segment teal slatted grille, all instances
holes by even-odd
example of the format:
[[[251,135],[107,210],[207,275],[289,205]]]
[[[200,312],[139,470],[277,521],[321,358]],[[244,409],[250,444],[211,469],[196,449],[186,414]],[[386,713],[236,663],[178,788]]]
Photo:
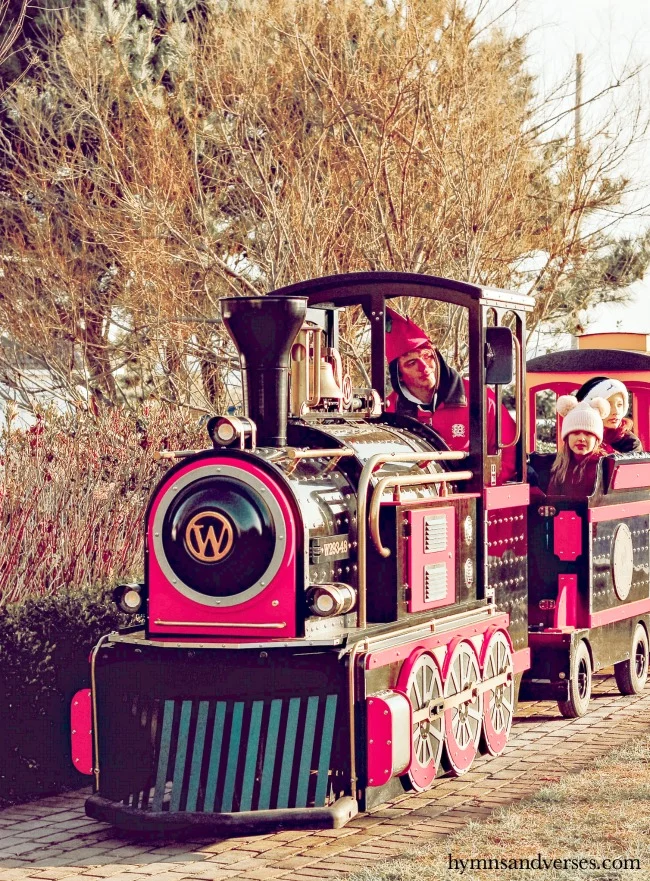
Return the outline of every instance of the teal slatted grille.
[[[331,761],[337,730],[337,694],[280,699],[237,701],[195,700],[167,700],[158,704],[146,717],[154,747],[151,787],[131,796],[131,804],[154,811],[222,813],[290,807],[326,806],[332,799],[330,783]]]

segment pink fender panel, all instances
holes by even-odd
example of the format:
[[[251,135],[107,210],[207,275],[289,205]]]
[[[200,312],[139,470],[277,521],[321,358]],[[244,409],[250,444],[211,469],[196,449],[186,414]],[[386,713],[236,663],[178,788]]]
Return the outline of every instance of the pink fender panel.
[[[407,575],[410,588],[408,607],[408,612],[416,612],[448,605],[455,603],[455,577],[456,555],[455,513],[454,507],[441,507],[408,511],[406,517],[410,525],[410,535],[407,541]]]
[[[501,486],[485,488],[484,493],[484,501],[485,509],[490,511],[510,508],[527,506],[530,501],[530,488],[528,484],[505,484]]]
[[[376,786],[384,785],[391,777],[401,773],[409,766],[411,760],[412,722],[412,709],[408,698],[403,694],[393,690],[370,696],[366,699],[367,727],[367,785]]]
[[[72,699],[70,709],[71,731],[71,756],[73,765],[78,772],[88,775],[93,774],[93,751],[92,706],[90,689],[86,688],[75,693]]]
[[[597,627],[636,617],[650,613],[650,599],[644,599],[628,603],[626,603],[603,611],[591,613],[588,618],[587,627]]]
[[[495,629],[507,629],[510,617],[506,614],[502,613],[493,615],[490,619],[477,624],[458,626],[455,630],[445,631],[439,634],[435,633],[435,622],[431,622],[432,635],[420,640],[416,648],[412,643],[375,652],[369,652],[366,657],[366,669],[372,669],[396,662],[402,662],[411,656],[415,648],[431,651],[441,646],[448,646],[453,640],[468,639]]]

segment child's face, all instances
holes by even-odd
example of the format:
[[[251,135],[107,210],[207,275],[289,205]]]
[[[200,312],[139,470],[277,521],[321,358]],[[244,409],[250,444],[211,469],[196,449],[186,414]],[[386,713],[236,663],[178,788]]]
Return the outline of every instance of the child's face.
[[[590,454],[595,449],[597,442],[596,436],[588,432],[582,431],[575,431],[568,434],[567,439],[569,448],[574,455],[579,456],[585,456]]]
[[[625,400],[623,394],[618,392],[607,398],[610,405],[610,415],[603,421],[606,428],[618,428],[625,414]]]

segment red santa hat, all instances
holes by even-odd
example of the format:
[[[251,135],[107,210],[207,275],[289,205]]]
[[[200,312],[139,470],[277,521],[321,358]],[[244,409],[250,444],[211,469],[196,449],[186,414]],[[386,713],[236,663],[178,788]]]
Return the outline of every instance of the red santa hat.
[[[387,306],[386,311],[386,329],[385,340],[387,361],[390,362],[410,351],[414,351],[425,346],[432,346],[431,342],[424,331],[409,318],[405,318]]]

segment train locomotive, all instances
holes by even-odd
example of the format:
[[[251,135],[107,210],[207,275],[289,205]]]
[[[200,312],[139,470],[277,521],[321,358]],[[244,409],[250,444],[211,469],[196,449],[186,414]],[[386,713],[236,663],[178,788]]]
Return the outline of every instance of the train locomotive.
[[[574,524],[565,505],[530,506],[526,450],[525,319],[533,300],[523,295],[439,278],[402,273],[361,273],[310,280],[261,297],[222,300],[222,318],[240,354],[245,416],[215,415],[208,424],[210,449],[180,452],[152,494],[145,521],[145,582],[120,587],[116,600],[145,619],[142,625],[103,636],[91,654],[90,687],[76,694],[72,706],[73,758],[76,768],[95,777],[86,813],[128,831],[235,835],[298,827],[340,827],[354,816],[410,791],[425,791],[441,771],[464,774],[479,753],[500,754],[507,744],[519,689],[556,697],[568,716],[585,711],[571,696],[596,666],[579,645],[605,644],[613,613],[583,618],[591,609],[589,570],[595,533],[585,511],[620,498],[612,518],[628,517],[628,464],[609,456],[595,497],[573,508]],[[386,309],[402,297],[463,312],[469,357],[468,434],[464,449],[450,449],[435,431],[409,416],[386,412]],[[623,576],[600,567],[608,602],[617,608],[616,648],[602,655],[637,675],[630,688],[643,688],[647,674],[647,522],[645,558],[635,537],[632,585],[624,600],[608,580]],[[368,360],[365,385],[344,372],[341,351],[351,349],[339,330],[347,309],[362,317]],[[516,435],[505,442],[499,415],[503,387],[512,391]],[[488,444],[488,401],[496,402],[496,444]],[[503,454],[509,448],[516,462],[514,479],[502,480]],[[644,662],[638,660],[639,627],[646,633]],[[529,554],[537,586],[530,587]],[[570,544],[573,558],[561,557]]]

